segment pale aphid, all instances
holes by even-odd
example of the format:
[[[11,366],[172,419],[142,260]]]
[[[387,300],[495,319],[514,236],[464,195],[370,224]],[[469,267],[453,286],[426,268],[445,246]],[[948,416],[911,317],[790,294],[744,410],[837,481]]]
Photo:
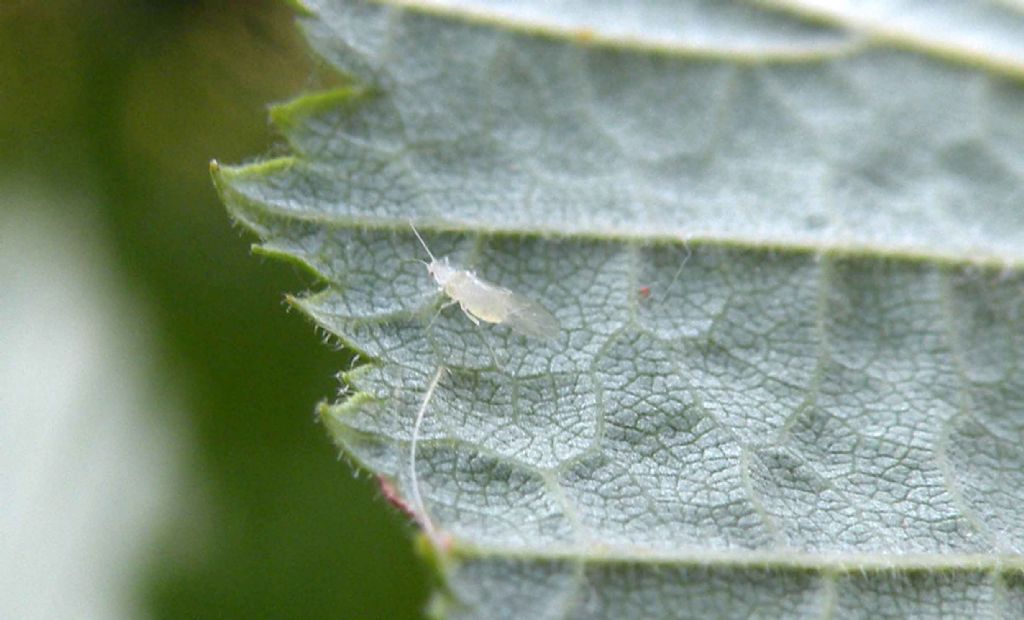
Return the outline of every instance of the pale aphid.
[[[429,274],[454,303],[458,303],[465,314],[476,324],[483,322],[504,325],[524,335],[548,339],[555,338],[561,329],[556,318],[542,306],[507,289],[484,281],[471,271],[457,268],[450,265],[447,257],[437,260],[411,221],[412,230],[431,259],[429,263],[423,261]]]

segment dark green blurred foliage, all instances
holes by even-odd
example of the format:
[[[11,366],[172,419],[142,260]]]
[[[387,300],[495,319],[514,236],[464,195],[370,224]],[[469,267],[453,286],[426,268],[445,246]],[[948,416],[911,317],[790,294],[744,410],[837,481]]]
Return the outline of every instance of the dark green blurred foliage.
[[[312,286],[307,274],[249,254],[249,238],[232,227],[210,184],[206,165],[212,157],[233,163],[265,153],[276,141],[266,122],[266,105],[317,87],[318,74],[283,3],[264,1],[206,2],[16,1],[0,4],[0,173],[87,197],[81,204],[96,205],[123,273],[117,275],[153,307],[161,340],[153,353],[171,385],[181,388],[190,420],[194,492],[182,497],[175,524],[155,546],[153,560],[138,577],[155,618],[418,618],[426,594],[425,571],[414,557],[403,518],[383,502],[372,479],[354,477],[313,418],[314,403],[339,389],[334,375],[350,363],[346,355],[322,344],[309,323],[283,306],[282,295]]]

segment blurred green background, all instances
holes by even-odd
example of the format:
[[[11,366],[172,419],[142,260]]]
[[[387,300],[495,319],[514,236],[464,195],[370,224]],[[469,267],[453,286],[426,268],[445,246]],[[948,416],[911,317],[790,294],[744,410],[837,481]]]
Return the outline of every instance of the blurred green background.
[[[266,104],[290,98],[329,79],[311,58],[283,1],[0,1],[0,226],[5,262],[0,278],[9,298],[1,313],[6,385],[20,385],[0,402],[6,432],[24,437],[49,424],[69,443],[2,437],[9,448],[1,491],[21,498],[21,503],[0,499],[0,538],[9,537],[4,570],[33,560],[46,583],[0,582],[0,610],[32,616],[28,609],[57,609],[25,602],[66,592],[65,573],[87,592],[90,574],[119,559],[100,548],[74,560],[75,536],[86,539],[112,524],[147,492],[144,524],[105,533],[111,540],[138,539],[130,567],[121,567],[137,609],[103,612],[124,617],[184,618],[418,618],[426,596],[426,571],[412,552],[410,525],[381,498],[375,482],[340,460],[312,414],[316,402],[338,393],[336,374],[350,362],[345,354],[323,344],[310,324],[282,304],[283,295],[313,285],[298,269],[250,255],[251,239],[231,224],[208,179],[209,159],[239,163],[283,148],[266,121]],[[59,405],[27,406],[35,394],[53,392],[58,359],[91,367],[89,403],[72,396]],[[86,364],[66,341],[107,329],[111,345]],[[34,321],[53,337],[57,323],[68,329],[62,343],[45,350],[26,325]],[[119,409],[114,404],[137,368],[145,397]],[[170,432],[131,435],[106,445],[112,430],[155,423]],[[89,264],[96,278],[72,295],[76,263]],[[116,410],[126,416],[101,427],[90,419]],[[45,485],[28,486],[42,459],[48,472]],[[143,475],[149,454],[163,454],[153,476]],[[103,320],[73,321],[95,307]],[[74,507],[84,505],[84,526],[76,527]],[[93,487],[73,483],[74,476],[92,475]],[[42,545],[29,547],[33,527]],[[42,231],[39,243],[24,230]],[[37,308],[59,309],[50,316]]]

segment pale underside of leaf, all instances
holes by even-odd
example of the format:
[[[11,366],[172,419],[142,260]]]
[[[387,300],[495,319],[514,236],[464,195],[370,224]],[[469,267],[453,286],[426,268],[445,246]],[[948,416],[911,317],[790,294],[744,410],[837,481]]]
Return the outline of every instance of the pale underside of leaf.
[[[451,617],[513,618],[788,617],[1024,617],[1024,335],[1024,9],[1011,2],[901,9],[904,3],[507,1],[308,2],[302,25],[317,55],[350,77],[350,86],[278,106],[272,115],[291,145],[293,156],[235,168],[215,166],[215,179],[233,215],[261,236],[263,250],[308,265],[323,285],[295,303],[369,362],[346,376],[359,395],[321,410],[327,427],[350,456],[410,494],[409,439],[430,378],[447,368],[425,406],[415,471],[427,515],[448,542],[436,549],[447,585],[434,610]],[[552,311],[561,329],[553,339],[528,338],[502,324],[476,326],[446,300],[422,269],[411,218],[435,254]]]

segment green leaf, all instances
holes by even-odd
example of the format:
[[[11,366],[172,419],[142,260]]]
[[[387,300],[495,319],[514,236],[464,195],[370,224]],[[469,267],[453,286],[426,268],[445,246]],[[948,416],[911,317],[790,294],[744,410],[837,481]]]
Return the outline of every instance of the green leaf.
[[[1024,12],[1018,4],[771,2],[330,1],[308,1],[300,23],[317,55],[347,77],[344,87],[275,107],[271,117],[289,141],[292,156],[239,167],[214,167],[214,178],[233,216],[260,235],[262,251],[305,264],[323,281],[317,291],[294,300],[318,325],[360,352],[366,363],[345,376],[357,393],[320,411],[325,424],[348,455],[394,484],[425,525],[445,586],[434,599],[433,613],[455,618],[854,617],[1021,617],[1024,613],[1024,141]],[[412,220],[436,254],[554,312],[562,328],[554,340],[525,337],[501,324],[475,325],[439,291],[418,261],[427,259],[408,225]],[[414,467],[409,446],[418,412],[423,414]]]

